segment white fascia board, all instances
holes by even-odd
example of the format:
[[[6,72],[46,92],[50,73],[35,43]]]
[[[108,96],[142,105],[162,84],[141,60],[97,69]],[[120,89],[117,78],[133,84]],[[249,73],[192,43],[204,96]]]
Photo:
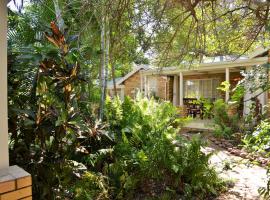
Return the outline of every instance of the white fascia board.
[[[195,71],[193,72],[204,71],[213,71],[227,68],[242,67],[257,65],[267,63],[268,59],[268,57],[258,57],[260,58],[247,59],[232,61],[219,62],[211,63],[204,63],[197,66],[199,67],[195,67],[191,69],[183,69],[175,67],[170,67],[169,69],[163,68],[162,70],[158,69],[146,70],[142,71],[143,76],[144,75],[161,74],[167,75],[170,74],[177,74],[181,72],[190,72]]]
[[[118,85],[119,85],[129,78],[130,77],[137,72],[142,69],[144,69],[144,67],[143,66],[139,66],[135,68],[133,69],[135,70],[133,70],[127,74],[122,78],[115,83]]]

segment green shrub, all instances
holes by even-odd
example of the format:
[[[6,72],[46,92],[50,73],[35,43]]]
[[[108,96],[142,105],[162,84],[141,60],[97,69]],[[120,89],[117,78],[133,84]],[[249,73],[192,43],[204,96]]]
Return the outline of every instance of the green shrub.
[[[31,45],[24,49],[19,55],[15,54],[9,66],[9,85],[9,135],[10,165],[18,165],[27,171],[32,174],[33,186],[33,199],[72,199],[73,194],[70,187],[78,181],[81,174],[87,169],[83,164],[79,163],[81,158],[88,152],[94,153],[108,145],[106,134],[101,124],[95,123],[95,119],[90,111],[92,105],[90,101],[85,101],[86,87],[85,75],[79,70],[86,66],[82,59],[82,54],[69,42],[71,38],[65,38],[53,21],[50,33],[45,34],[47,38],[53,45],[45,42],[37,46]],[[78,166],[84,166],[79,171]],[[106,136],[107,140],[100,140]],[[68,51],[68,49],[73,49],[73,51]]]
[[[114,148],[113,156],[114,162],[107,165],[105,170],[109,177],[110,181],[110,186],[114,188],[113,193],[115,199],[134,199],[135,193],[149,194],[158,187],[158,195],[164,197],[177,194],[181,196],[189,199],[193,197],[204,198],[210,194],[216,194],[221,185],[221,183],[215,172],[208,164],[209,155],[203,154],[200,149],[203,144],[199,138],[195,138],[191,141],[188,141],[179,135],[179,127],[183,120],[178,117],[176,108],[167,102],[161,102],[159,103],[152,99],[151,100],[139,98],[135,101],[127,97],[122,103],[117,99],[113,100],[107,99],[106,113],[107,121],[111,125],[110,130],[115,134],[116,144]]]
[[[245,148],[253,152],[264,153],[268,153],[270,150],[270,122],[267,120],[263,120],[265,121],[261,121],[261,123],[256,127],[255,131],[251,134],[247,134],[242,141]]]
[[[199,100],[195,101],[196,104],[203,105],[203,117],[206,118],[212,118],[213,116],[213,111],[212,113],[213,108],[213,104],[210,99],[202,98],[202,96]]]
[[[232,134],[239,131],[239,116],[237,115],[235,115],[231,117],[228,114],[228,106],[224,101],[223,99],[218,99],[218,100],[214,102],[213,113],[213,118],[215,126],[215,130],[214,133],[217,137],[221,137],[230,138],[234,135]]]
[[[107,177],[106,177],[101,174],[96,174],[91,172],[87,172],[82,176],[81,180],[76,182],[72,189],[74,194],[74,195],[73,199],[78,200],[104,200],[109,199],[109,194]]]
[[[233,95],[231,97],[232,101],[233,101],[239,104],[241,103],[244,97],[246,90],[245,92],[245,87],[242,85],[238,84],[233,90]]]

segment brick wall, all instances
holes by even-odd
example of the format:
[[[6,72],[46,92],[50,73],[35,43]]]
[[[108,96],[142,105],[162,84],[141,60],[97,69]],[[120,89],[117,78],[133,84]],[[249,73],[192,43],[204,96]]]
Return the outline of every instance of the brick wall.
[[[0,200],[32,200],[32,182],[31,175],[22,169],[17,166],[12,166],[7,169],[0,170]]]
[[[168,90],[167,88],[167,100],[171,101],[172,103],[173,101],[173,83],[174,79],[173,81],[174,77],[172,76],[168,76],[168,79],[167,84],[168,82],[167,86]]]
[[[162,99],[167,99],[167,76],[164,76],[161,75],[157,76],[157,85],[158,89],[157,92],[157,96]]]
[[[173,77],[162,75],[156,75],[157,85],[157,91],[156,96],[162,99],[172,101],[173,97]]]
[[[141,88],[141,81],[140,72],[138,71],[126,80],[124,82],[125,87],[124,91],[125,95],[132,97],[136,96],[135,95],[136,90]]]

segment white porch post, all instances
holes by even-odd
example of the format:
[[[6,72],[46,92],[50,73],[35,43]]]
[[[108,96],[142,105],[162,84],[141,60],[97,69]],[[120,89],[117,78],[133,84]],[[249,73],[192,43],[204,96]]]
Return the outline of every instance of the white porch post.
[[[124,100],[124,88],[121,88],[120,91],[120,99],[123,100]]]
[[[178,78],[175,74],[174,78],[173,87],[173,105],[175,105],[176,107],[177,103],[177,78]]]
[[[7,1],[5,0],[1,0],[0,3],[0,57],[0,109],[0,155],[1,153],[0,162],[0,169],[6,168],[9,166],[8,147],[8,132],[7,111]]]
[[[252,102],[251,101],[252,96],[254,96],[249,92],[251,91],[246,91],[245,95],[244,96],[244,105],[243,114],[244,116],[248,115],[250,111],[250,107]],[[253,68],[249,66],[247,68],[246,66],[246,71],[249,71]]]
[[[179,106],[183,106],[184,105],[183,101],[184,91],[183,92],[184,88],[183,74],[184,73],[180,72],[179,77]]]
[[[226,80],[225,78],[226,82],[230,83],[230,78],[229,69],[227,66],[226,71]],[[227,90],[225,96],[225,101],[228,102],[230,97],[229,96],[229,90]]]

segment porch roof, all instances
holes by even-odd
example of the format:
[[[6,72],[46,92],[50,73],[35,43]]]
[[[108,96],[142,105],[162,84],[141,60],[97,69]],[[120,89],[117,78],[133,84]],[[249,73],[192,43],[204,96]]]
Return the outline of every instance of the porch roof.
[[[259,57],[244,59],[240,59],[233,61],[224,61],[207,63],[203,63],[195,65],[190,66],[190,68],[182,68],[174,66],[175,67],[155,68],[157,69],[150,68],[147,70],[143,70],[142,73],[143,75],[164,74],[164,75],[177,74],[181,72],[195,73],[199,71],[215,71],[222,70],[228,68],[243,68],[248,66],[252,66],[266,63],[268,61],[268,57],[266,56],[264,57]]]

